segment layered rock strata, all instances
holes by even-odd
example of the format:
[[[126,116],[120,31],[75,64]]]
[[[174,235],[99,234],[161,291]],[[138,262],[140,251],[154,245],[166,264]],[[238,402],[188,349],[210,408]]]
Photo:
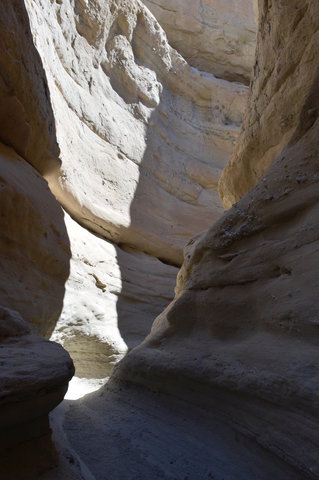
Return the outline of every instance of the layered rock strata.
[[[222,174],[219,184],[219,190],[225,208],[229,208],[254,185],[258,182],[281,152],[286,148],[300,119],[301,110],[310,87],[318,64],[319,52],[319,20],[317,3],[311,0],[297,0],[292,2],[260,2],[260,25],[257,42],[256,62],[253,70],[252,89],[244,119],[243,131],[234,153]],[[316,111],[309,111],[309,116],[315,119]]]

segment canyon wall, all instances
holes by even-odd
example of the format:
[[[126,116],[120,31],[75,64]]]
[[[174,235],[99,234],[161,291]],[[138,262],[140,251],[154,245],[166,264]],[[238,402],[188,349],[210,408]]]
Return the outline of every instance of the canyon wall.
[[[169,46],[165,33],[151,14],[140,2],[94,0],[89,6],[83,1],[50,2],[46,0],[27,2],[35,44],[41,56],[47,77],[60,150],[61,168],[47,176],[51,189],[65,209],[82,225],[118,244],[125,244],[176,265],[182,264],[182,247],[192,235],[204,229],[222,214],[222,208],[217,191],[217,185],[220,174],[231,154],[239,133],[247,92],[247,87],[215,78],[212,74],[192,69],[179,54]]]
[[[34,42],[41,57],[47,81],[59,154],[56,166],[44,173],[52,192],[71,217],[65,216],[72,254],[70,275],[65,287],[63,309],[52,338],[66,346],[75,362],[78,376],[106,377],[116,362],[128,349],[138,344],[148,334],[153,320],[173,298],[176,275],[182,262],[182,249],[187,240],[219,218],[223,211],[217,190],[219,177],[232,152],[238,137],[248,90],[245,85],[217,78],[209,71],[200,71],[191,67],[178,52],[170,47],[164,31],[142,2],[96,0],[88,4],[82,1],[50,2],[46,0],[26,1]],[[254,22],[252,10],[247,9],[247,26]],[[242,61],[243,51],[237,51],[238,63]]]
[[[217,79],[203,63],[201,71],[190,66],[180,54],[169,45],[164,31],[146,7],[139,1],[95,1],[4,0],[0,22],[0,93],[1,97],[0,114],[1,204],[0,347],[1,362],[7,366],[1,370],[1,453],[0,474],[6,478],[32,478],[54,461],[47,413],[61,401],[74,371],[71,359],[61,347],[36,335],[53,339],[64,345],[73,356],[78,376],[101,378],[108,376],[114,363],[146,336],[153,320],[166,306],[173,297],[177,271],[182,262],[182,248],[187,240],[219,218],[223,210],[217,191],[218,180],[238,138],[248,90],[244,84],[228,82],[228,73]],[[37,462],[34,451],[39,451],[44,462]],[[241,64],[243,52],[239,50],[233,56],[239,55]],[[250,30],[252,16],[248,15],[247,24]]]
[[[62,209],[40,174],[58,164],[58,149],[55,136],[53,116],[44,72],[40,58],[34,46],[24,3],[19,1],[4,1],[1,6],[0,31],[0,93],[1,97],[0,110],[0,208],[1,224],[0,247],[1,251],[0,302],[0,477],[7,480],[32,479],[56,463],[56,453],[51,441],[48,413],[62,401],[74,372],[71,358],[61,346],[38,337],[35,332],[48,337],[52,332],[63,308],[64,284],[69,274],[70,247]]]
[[[182,399],[184,416],[195,428],[168,442],[166,416],[163,443],[175,448],[187,435],[196,438],[197,412],[205,411],[205,420],[217,415],[222,427],[240,436],[287,467],[290,473],[277,478],[318,479],[318,367],[317,341],[318,185],[319,124],[318,19],[316,1],[260,1],[257,55],[247,111],[239,138],[248,87],[229,80],[241,80],[247,84],[253,53],[253,6],[247,2],[193,2],[191,8],[174,1],[145,1],[154,15],[140,1],[25,0],[3,1],[0,23],[1,36],[0,73],[1,240],[0,314],[1,412],[0,474],[5,478],[31,478],[54,462],[47,413],[61,401],[74,371],[72,361],[62,347],[36,335],[51,336],[67,348],[76,362],[77,376],[105,378],[115,363],[133,347],[114,370],[109,386],[99,391],[98,429],[90,438],[102,435],[102,454],[90,458],[95,465],[109,460],[105,440],[117,444],[118,413],[110,437],[105,437],[104,423],[109,420],[110,390],[121,391],[124,416],[128,405],[143,406],[150,391],[165,394],[169,408],[174,399]],[[219,186],[226,208],[236,203],[225,215],[216,190],[220,174],[230,157]],[[184,262],[178,276],[174,301],[168,307],[185,243]],[[136,347],[149,330],[153,318],[162,311],[144,342]],[[198,46],[212,35],[214,45]],[[264,479],[274,464],[265,463]],[[88,449],[87,431],[83,430],[82,439]],[[163,26],[176,49],[170,47]],[[173,468],[168,459],[165,476]],[[207,438],[207,427],[197,436]],[[207,233],[198,233],[216,221]],[[34,456],[40,452],[43,464]],[[82,415],[75,419],[81,425]]]
[[[316,3],[310,0],[304,1],[299,0],[292,2],[270,2],[267,9],[260,8],[260,25],[257,44],[256,61],[254,66],[250,97],[244,120],[243,133],[229,162],[224,170],[219,183],[219,191],[225,207],[229,208],[245,194],[252,186],[256,184],[288,144],[300,119],[300,115],[317,67],[319,51],[318,31],[319,23],[317,7]],[[315,119],[316,112],[314,110],[308,114]]]
[[[259,34],[258,55],[259,74],[250,94],[250,103],[239,145],[253,166],[259,167],[259,157],[251,155],[250,144],[256,138],[264,137],[264,150],[269,151],[277,142],[272,133],[278,126],[274,119],[284,118],[298,102],[289,137],[277,152],[275,161],[260,182],[223,215],[208,232],[191,240],[185,248],[183,265],[178,277],[175,299],[155,321],[151,333],[141,345],[131,351],[116,368],[111,385],[140,385],[157,392],[164,392],[207,410],[207,415],[218,415],[228,425],[294,469],[294,474],[274,478],[319,478],[319,468],[317,452],[319,442],[317,413],[318,405],[318,376],[319,358],[316,334],[318,303],[317,286],[318,240],[318,226],[319,74],[313,65],[318,65],[318,18],[316,1],[303,2],[304,8],[299,10],[301,2],[279,2],[285,17],[284,29],[273,12],[279,10],[279,4],[260,1],[261,30]],[[263,122],[254,123],[255,113],[251,113],[253,102],[265,103],[268,95],[261,93],[256,100],[256,87],[268,74],[267,91],[274,92],[281,83],[276,76],[271,77],[272,64],[264,54],[276,50],[279,33],[285,41],[284,52],[287,64],[282,65],[287,89],[281,91],[278,102],[268,101],[268,113],[273,112],[273,127]],[[286,112],[285,106],[301,87],[302,82],[304,90]],[[245,178],[246,167],[238,162],[237,169]],[[302,48],[305,37],[309,40],[307,48]],[[288,78],[297,70],[300,76]],[[303,63],[308,54],[311,61]],[[268,25],[265,37],[265,18]],[[295,22],[297,10],[299,22]],[[253,123],[254,130],[247,128]]]
[[[145,4],[155,16],[166,33],[171,46],[181,53],[190,65],[202,70],[212,73],[217,77],[249,84],[255,54],[256,38],[257,0],[195,0],[188,2],[181,0],[143,0]]]

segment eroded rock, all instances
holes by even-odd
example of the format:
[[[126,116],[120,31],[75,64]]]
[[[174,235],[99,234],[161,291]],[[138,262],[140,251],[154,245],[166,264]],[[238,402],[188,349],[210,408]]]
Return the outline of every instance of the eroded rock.
[[[69,274],[69,262],[71,254],[62,209],[50,191],[47,183],[37,171],[11,149],[0,144],[0,159],[1,163],[0,186],[0,206],[1,224],[0,247],[1,251],[0,298],[0,303],[5,306],[16,310],[28,321],[37,327],[37,332],[47,337],[51,334],[62,311],[64,292],[64,286]]]
[[[3,0],[1,6],[0,31],[0,94],[1,98],[0,113],[0,141],[10,146],[41,173],[46,173],[59,165],[59,152],[55,135],[55,122],[50,102],[50,96],[40,56],[34,46],[27,13],[24,1],[20,0]]]
[[[187,2],[180,0],[144,0],[145,5],[150,9],[166,32],[170,44],[187,60],[189,64],[201,70],[212,73],[217,77],[233,81],[239,81],[243,83],[249,83],[255,55],[256,31],[257,1],[247,0],[198,0]]]
[[[317,284],[319,211],[318,194],[319,116],[316,107],[308,121],[310,105],[316,104],[319,93],[318,73],[314,73],[313,62],[309,62],[309,70],[304,76],[311,78],[311,85],[303,94],[303,105],[294,122],[297,126],[290,136],[290,140],[262,180],[243,197],[206,233],[194,239],[186,246],[184,264],[179,274],[175,300],[155,321],[151,333],[144,343],[129,353],[116,369],[113,382],[123,384],[137,384],[151,389],[173,394],[218,415],[228,425],[248,438],[254,438],[258,445],[275,455],[294,469],[297,478],[319,478],[319,468],[317,450],[319,442],[317,413],[318,407],[318,377],[319,359],[316,330],[318,305]],[[269,135],[268,149],[272,144],[271,132],[261,122],[255,136]],[[317,34],[316,17],[307,25],[313,29],[305,34],[316,43]],[[287,43],[286,58],[295,57],[294,37]],[[303,10],[304,15],[317,11],[316,2],[307,2],[308,10]],[[275,5],[266,2],[264,13],[268,19]],[[278,103],[274,115],[284,115],[283,104]],[[269,31],[276,30],[277,18],[269,22]],[[273,39],[263,45],[267,51],[273,49]],[[288,2],[282,8],[298,7],[298,2]],[[266,61],[260,52],[260,63]],[[264,21],[262,16],[261,27],[263,33]]]
[[[131,348],[140,343],[150,331],[153,320],[167,305],[173,297],[178,269],[138,251],[127,249],[125,250],[86,230],[65,213],[65,219],[72,252],[69,278],[66,284],[63,309],[52,338],[62,344],[73,357],[77,377],[94,378],[104,378],[109,376],[114,364]]]
[[[47,176],[52,190],[64,207],[79,223],[114,242],[124,244],[177,265],[182,264],[182,246],[192,235],[201,231],[223,212],[216,188],[221,171],[233,150],[240,129],[242,114],[246,101],[247,87],[217,79],[211,74],[199,71],[189,66],[181,56],[169,46],[165,33],[151,14],[140,2],[114,1],[74,2],[50,2],[46,0],[34,0],[28,7],[35,42],[45,67],[55,118],[62,163],[61,169]]]
[[[252,83],[252,90],[244,120],[243,130],[234,153],[222,174],[219,184],[219,189],[225,208],[229,208],[233,204],[254,185],[258,182],[281,152],[285,149],[291,138],[300,119],[300,114],[314,77],[319,58],[318,7],[316,2],[296,0],[292,2],[260,2],[260,26],[257,43],[257,50]],[[314,121],[316,117],[316,106],[309,106],[309,111],[304,115]]]
[[[0,476],[6,480],[33,479],[56,463],[56,454],[52,443],[48,417],[49,412],[61,402],[67,390],[69,381],[73,375],[74,371],[72,360],[64,349],[58,344],[44,340],[32,333],[29,326],[16,311],[0,306],[0,363],[1,367],[0,384]]]

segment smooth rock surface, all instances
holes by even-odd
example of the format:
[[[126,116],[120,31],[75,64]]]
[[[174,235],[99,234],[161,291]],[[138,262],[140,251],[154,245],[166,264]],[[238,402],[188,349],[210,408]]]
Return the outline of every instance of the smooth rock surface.
[[[71,253],[62,209],[49,189],[47,183],[36,170],[10,148],[0,144],[0,214],[1,218],[0,241],[0,304],[9,308],[16,310],[28,321],[35,325],[38,333],[47,337],[51,334],[62,311],[65,290],[64,285],[69,275],[69,264]]]
[[[194,0],[190,1],[176,0],[142,0],[152,12],[166,32],[170,45],[176,49],[191,65],[201,70],[212,73],[217,77],[233,81],[239,81],[243,83],[249,83],[255,56],[257,4],[257,0]]]
[[[50,96],[45,75],[40,57],[33,43],[27,11],[23,0],[2,0],[1,5],[0,30],[0,95],[1,99],[0,110],[0,141],[10,146],[41,173],[48,173],[50,169],[59,166],[59,149],[57,145],[55,133],[55,122],[50,102]]]
[[[222,214],[222,209],[217,190],[218,179],[225,164],[230,156],[239,133],[243,110],[246,102],[247,88],[242,85],[230,83],[190,67],[180,55],[169,46],[165,33],[151,14],[139,1],[96,1],[88,3],[80,1],[51,2],[47,0],[35,0],[27,3],[35,43],[41,56],[48,80],[62,162],[61,169],[47,176],[52,190],[66,210],[80,223],[116,243],[125,244],[177,265],[182,263],[182,247],[191,236],[203,230]]]
[[[254,185],[258,182],[289,142],[300,119],[300,114],[319,62],[319,26],[318,3],[312,0],[295,0],[280,2],[260,2],[260,27],[258,35],[256,59],[252,82],[252,89],[244,119],[243,131],[237,144],[235,151],[223,172],[219,185],[219,191],[225,208],[229,208]],[[311,104],[307,117],[314,120],[317,111]]]
[[[319,72],[312,75],[312,86],[308,90],[294,131],[289,142],[262,180],[252,189],[205,234],[194,239],[186,246],[184,264],[179,274],[175,301],[155,320],[150,336],[122,360],[114,372],[113,381],[119,385],[138,384],[152,390],[158,390],[189,401],[193,405],[218,411],[225,424],[254,441],[266,451],[271,452],[294,469],[297,478],[319,479],[318,445],[319,361],[317,332],[318,318],[319,217],[318,187],[319,125]],[[315,39],[317,34],[316,17],[312,23]],[[310,2],[309,7],[316,9],[316,2]],[[276,478],[291,478],[280,475]]]
[[[305,478],[271,453],[258,446],[254,440],[235,430],[231,424],[226,425],[221,406],[216,403],[199,408],[189,401],[194,399],[188,396],[182,399],[136,388],[122,386],[120,390],[109,387],[77,402],[65,402],[55,411],[52,421],[56,435],[56,440],[60,453],[60,461],[58,467],[40,478],[44,480],[173,480],[177,479],[202,480],[268,480],[272,478],[278,480],[301,480]]]
[[[0,477],[6,480],[33,480],[41,473],[54,465],[56,461],[56,455],[51,439],[48,417],[49,412],[62,401],[74,371],[72,360],[67,353],[60,345],[44,340],[32,333],[29,326],[16,311],[0,306],[0,363],[1,367],[0,384]]]

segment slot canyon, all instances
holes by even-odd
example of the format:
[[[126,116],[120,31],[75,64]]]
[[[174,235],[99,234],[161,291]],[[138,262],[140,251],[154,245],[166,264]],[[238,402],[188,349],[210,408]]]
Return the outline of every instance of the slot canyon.
[[[319,334],[319,273],[319,196],[319,76],[319,0],[1,0],[0,48],[0,480],[319,480]]]

